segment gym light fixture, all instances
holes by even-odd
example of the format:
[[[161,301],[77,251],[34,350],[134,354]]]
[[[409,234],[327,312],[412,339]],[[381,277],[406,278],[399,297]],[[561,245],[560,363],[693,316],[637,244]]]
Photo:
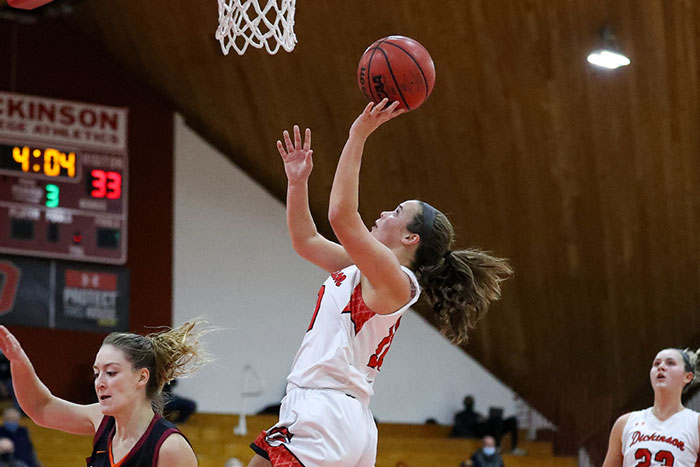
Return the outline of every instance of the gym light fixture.
[[[610,27],[607,25],[600,28],[600,33],[602,40],[603,47],[596,50],[589,54],[587,58],[588,62],[594,65],[610,69],[615,69],[619,67],[629,65],[630,63],[630,59],[620,51],[620,48]]]

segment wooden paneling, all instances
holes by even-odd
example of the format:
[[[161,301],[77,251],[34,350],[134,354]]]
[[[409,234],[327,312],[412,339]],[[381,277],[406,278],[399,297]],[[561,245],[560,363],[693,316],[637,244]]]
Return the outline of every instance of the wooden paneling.
[[[250,50],[243,56],[222,56],[214,37],[217,15],[214,1],[80,2],[71,20],[107,49],[108,53],[180,110],[192,126],[281,200],[285,193],[285,177],[273,144],[282,130],[297,122],[314,130],[315,166],[311,181],[312,209],[323,232],[330,233],[326,219],[328,194],[337,158],[352,120],[365,104],[355,81],[355,67],[364,48],[378,38],[394,33],[415,37],[432,52],[438,75],[433,95],[423,107],[383,127],[367,144],[361,187],[361,211],[370,224],[379,211],[407,198],[424,198],[451,215],[462,245],[478,245],[511,258],[517,274],[504,288],[504,298],[483,322],[465,349],[561,427],[559,448],[568,449],[608,431],[613,419],[624,410],[651,400],[646,373],[655,351],[669,345],[700,345],[700,205],[698,41],[700,36],[700,7],[694,0],[508,0],[463,0],[376,2],[370,0],[297,2],[296,29],[299,43],[292,53]],[[584,58],[600,42],[597,32],[603,24],[610,24],[633,65],[614,71],[593,70]]]

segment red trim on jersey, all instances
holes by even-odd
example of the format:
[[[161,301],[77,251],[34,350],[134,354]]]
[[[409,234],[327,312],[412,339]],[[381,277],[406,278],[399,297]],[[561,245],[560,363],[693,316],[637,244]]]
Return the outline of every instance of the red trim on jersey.
[[[386,355],[387,354],[395,336],[396,331],[399,326],[401,321],[401,317],[399,317],[395,324],[390,328],[389,333],[379,344],[375,352],[369,359],[368,366],[375,369],[380,370]]]
[[[252,444],[267,454],[267,460],[269,460],[273,467],[305,467],[303,463],[293,454],[285,444],[277,444],[274,446],[270,445],[267,440],[268,434],[266,431],[262,431]],[[271,435],[274,436],[273,430],[279,435],[274,440],[281,443],[279,432],[288,433],[287,429],[283,427],[271,430]],[[260,455],[261,453],[256,450],[255,451]],[[291,434],[287,437],[291,439]],[[283,442],[288,442],[288,440]]]
[[[103,432],[106,428],[106,426],[109,420],[109,416],[103,416],[103,418],[93,438],[93,445],[97,444],[97,440],[101,437]]]
[[[117,467],[130,458],[143,446],[158,420],[162,418],[159,414],[155,413],[149,425],[144,433],[137,442],[120,461],[115,464],[114,461],[112,451],[112,442],[116,429],[116,424],[113,426],[108,438],[108,449],[111,466]],[[104,416],[103,422],[108,417]],[[158,452],[156,449],[156,458]],[[165,437],[160,438],[164,439]]]
[[[352,322],[354,323],[355,331],[355,336],[359,333],[366,322],[377,314],[367,306],[362,297],[361,284],[358,284],[353,291],[350,300],[348,304],[341,313],[350,313]]]
[[[311,331],[315,323],[321,304],[321,302],[325,293],[325,285],[322,285],[318,293],[316,306],[313,315],[312,319],[308,328],[306,332]]]
[[[169,428],[162,434],[155,447],[153,459],[152,463],[152,467],[157,467],[158,460],[159,456],[159,452],[162,445],[169,436],[174,433],[181,434],[178,430],[174,428]]]

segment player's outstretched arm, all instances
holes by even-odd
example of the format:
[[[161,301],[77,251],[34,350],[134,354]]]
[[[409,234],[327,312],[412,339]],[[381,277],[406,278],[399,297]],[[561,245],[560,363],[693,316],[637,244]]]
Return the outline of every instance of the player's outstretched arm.
[[[26,414],[38,425],[77,434],[88,435],[93,435],[102,417],[98,404],[82,405],[72,403],[54,396],[39,379],[29,359],[16,338],[5,326],[0,326],[0,348],[10,362],[13,386],[18,402]]]
[[[624,414],[617,419],[612,429],[610,434],[608,450],[602,467],[621,467],[623,463],[622,444],[622,434],[630,414]]]
[[[386,298],[387,312],[395,310],[394,304],[405,301],[410,291],[410,284],[406,275],[401,269],[398,259],[390,249],[374,238],[363,222],[358,211],[359,203],[359,176],[365,142],[371,133],[384,123],[406,112],[398,107],[399,101],[388,104],[389,100],[385,99],[378,103],[369,103],[353,123],[338,163],[329,201],[329,220],[336,236],[352,260],[381,296]],[[377,313],[382,313],[381,309],[376,309]]]
[[[287,222],[293,247],[301,257],[329,272],[333,272],[350,265],[352,262],[342,246],[323,237],[318,232],[310,211],[308,197],[308,180],[313,167],[310,129],[306,129],[303,143],[299,128],[296,124],[293,129],[294,135],[293,143],[286,129],[283,133],[284,142],[277,140],[277,148],[283,160],[288,181],[287,196]]]

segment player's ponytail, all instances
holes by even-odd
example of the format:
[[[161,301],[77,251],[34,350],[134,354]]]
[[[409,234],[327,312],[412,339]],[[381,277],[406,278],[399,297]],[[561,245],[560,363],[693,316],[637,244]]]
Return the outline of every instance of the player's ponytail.
[[[454,229],[445,215],[428,204],[421,201],[422,209],[407,226],[408,230],[419,235],[420,239],[412,267],[427,298],[437,315],[438,325],[442,333],[456,343],[467,342],[469,332],[485,314],[491,301],[499,299],[501,295],[501,282],[511,276],[513,271],[505,259],[496,257],[478,249],[450,250],[454,239]]]
[[[195,319],[175,328],[154,333],[144,336],[131,333],[111,333],[103,340],[103,345],[107,344],[112,345],[122,350],[135,369],[145,368],[149,370],[149,380],[146,386],[146,395],[155,410],[161,413],[163,404],[162,395],[163,386],[175,378],[191,374],[207,361],[207,357],[202,348],[200,338],[206,331],[193,329],[203,320]]]

